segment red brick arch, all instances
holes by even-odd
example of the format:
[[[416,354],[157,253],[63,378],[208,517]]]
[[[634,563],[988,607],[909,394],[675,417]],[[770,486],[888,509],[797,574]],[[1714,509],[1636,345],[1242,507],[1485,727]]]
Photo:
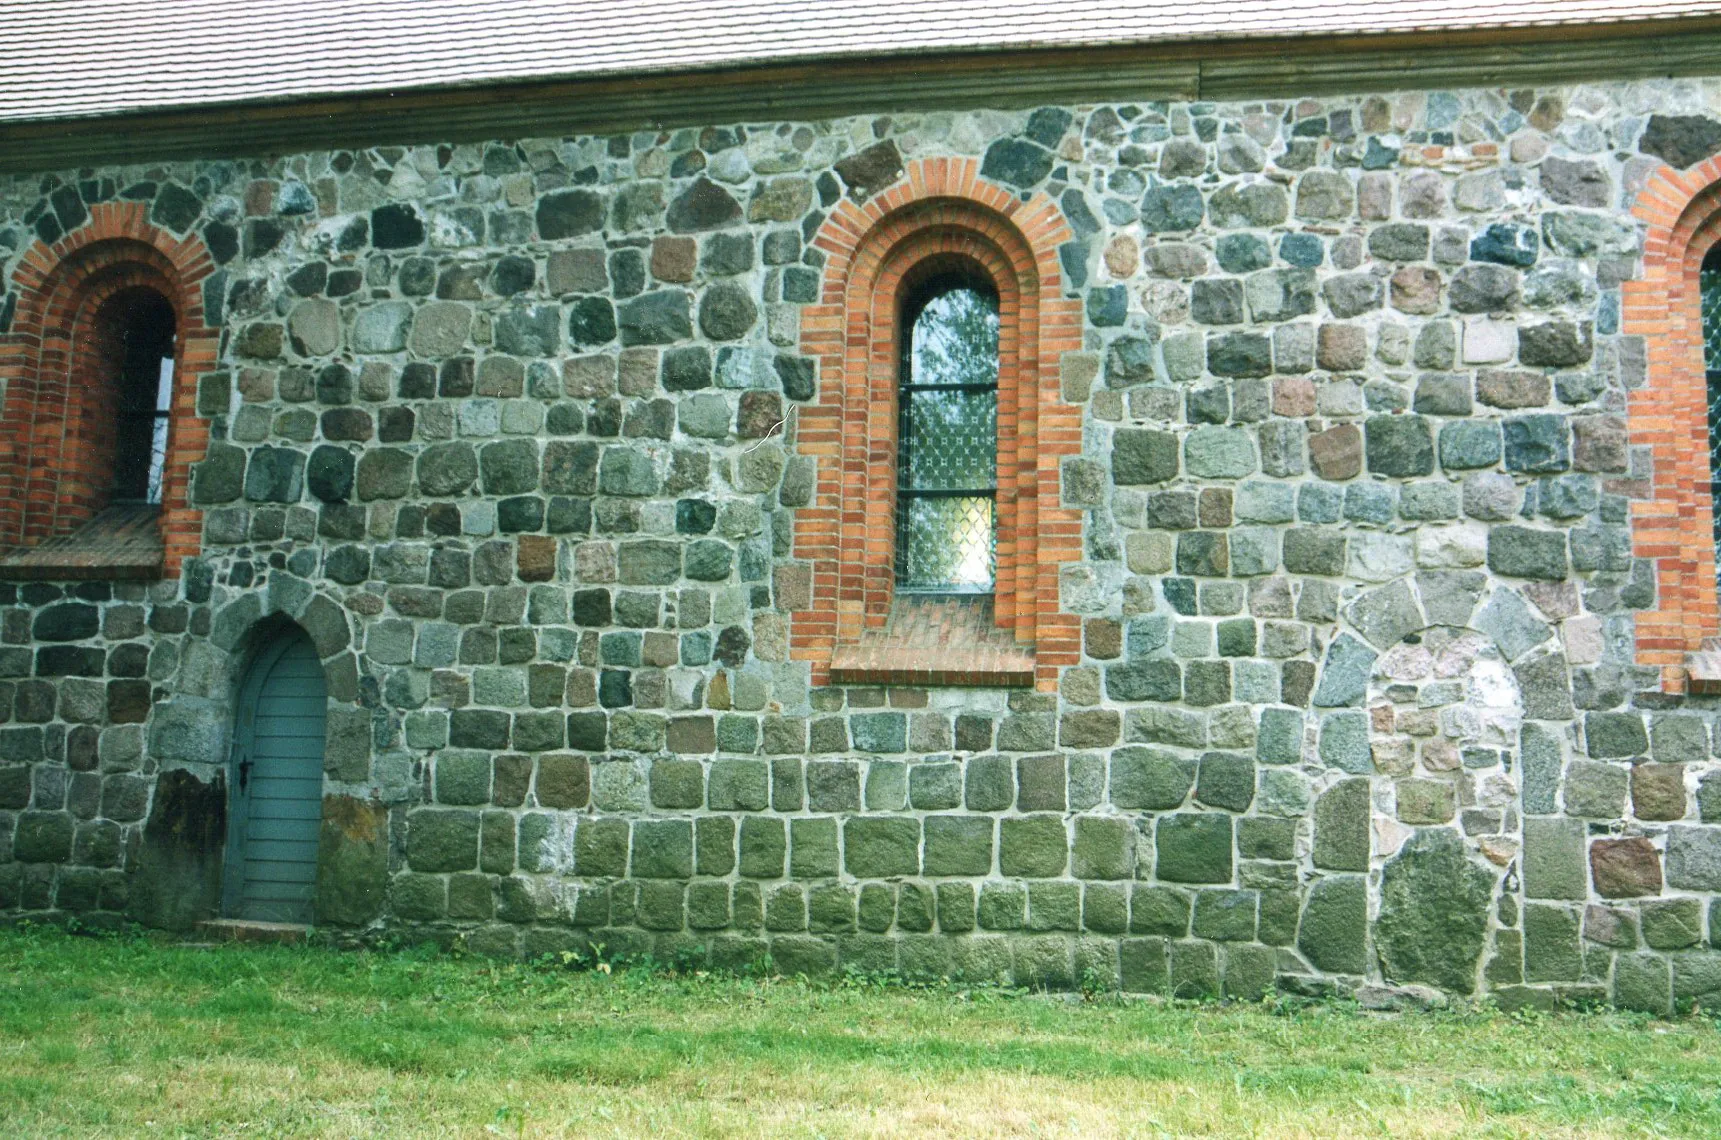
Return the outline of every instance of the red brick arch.
[[[149,289],[173,307],[176,325],[175,370],[160,523],[165,549],[164,574],[175,575],[183,558],[196,553],[200,538],[200,514],[189,506],[189,466],[204,454],[208,441],[207,424],[196,416],[198,382],[214,368],[218,353],[217,333],[205,325],[201,283],[215,267],[209,252],[195,235],[179,238],[148,223],[143,203],[124,202],[93,205],[89,221],[51,245],[36,241],[23,255],[12,277],[19,294],[12,329],[0,342],[0,380],[5,386],[0,412],[0,546],[19,548],[71,533],[105,507],[112,452],[111,417],[103,412],[110,395],[108,352],[96,320],[104,305],[131,289]]]
[[[811,604],[791,617],[791,653],[811,663],[815,683],[825,683],[833,649],[886,622],[892,605],[899,322],[903,301],[927,264],[957,263],[989,280],[997,290],[1000,308],[996,621],[1024,645],[1034,645],[1036,687],[1052,688],[1059,668],[1079,659],[1079,620],[1059,610],[1059,572],[1081,554],[1081,512],[1059,505],[1059,463],[1081,449],[1081,409],[1061,400],[1060,356],[1082,347],[1082,306],[1063,296],[1057,247],[1073,236],[1057,207],[1041,194],[1026,201],[980,177],[973,159],[930,159],[909,164],[905,179],[859,205],[844,200],[832,213],[813,242],[828,257],[820,303],[802,310],[802,352],[819,363],[818,399],[801,410],[797,433],[799,452],[819,461],[815,500],[795,516],[794,556],[811,567]]]

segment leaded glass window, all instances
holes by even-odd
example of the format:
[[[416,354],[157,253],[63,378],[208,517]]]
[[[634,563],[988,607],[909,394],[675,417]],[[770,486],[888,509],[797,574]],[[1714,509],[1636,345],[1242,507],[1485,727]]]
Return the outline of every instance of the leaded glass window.
[[[1721,505],[1721,246],[1716,246],[1706,257],[1700,269],[1700,291],[1707,384],[1707,399],[1712,487],[1712,501]],[[1717,543],[1721,545],[1721,509],[1714,513],[1714,526]]]
[[[993,590],[995,577],[997,417],[999,342],[997,295],[963,280],[933,282],[904,313],[904,326],[908,328],[900,383],[896,528],[896,580],[900,589],[943,592],[984,593]]]

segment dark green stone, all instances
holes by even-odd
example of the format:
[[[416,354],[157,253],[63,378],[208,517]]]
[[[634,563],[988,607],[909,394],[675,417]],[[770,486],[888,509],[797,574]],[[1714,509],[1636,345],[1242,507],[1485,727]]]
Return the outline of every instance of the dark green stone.
[[[1318,880],[1308,891],[1298,932],[1297,946],[1311,964],[1322,970],[1339,973],[1362,974],[1368,971],[1366,948],[1368,905],[1366,881],[1360,876],[1336,876]]]
[[[999,851],[1000,870],[1005,875],[1032,878],[1044,878],[1063,874],[1067,865],[1069,842],[1064,820],[1059,816],[1042,815],[1002,820],[1000,824]]]
[[[1177,882],[1202,883],[1225,883],[1232,878],[1232,821],[1230,816],[1217,813],[1178,813],[1158,818],[1156,829],[1157,875],[1162,879]]]
[[[1462,839],[1446,829],[1426,829],[1418,831],[1384,868],[1375,940],[1387,979],[1396,982],[1419,982],[1466,995],[1475,989],[1477,965],[1483,949],[1495,877],[1467,859]]]

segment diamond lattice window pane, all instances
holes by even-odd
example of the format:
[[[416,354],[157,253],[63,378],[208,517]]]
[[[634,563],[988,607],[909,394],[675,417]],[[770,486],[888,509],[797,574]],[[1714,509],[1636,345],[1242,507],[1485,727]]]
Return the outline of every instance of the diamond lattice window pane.
[[[1711,369],[1707,374],[1707,397],[1711,476],[1712,480],[1712,504],[1713,532],[1717,545],[1721,548],[1721,371]]]
[[[901,487],[922,490],[980,490],[996,486],[996,391],[939,390],[905,392],[904,433],[899,446]]]
[[[897,552],[897,573],[900,586],[911,589],[980,591],[992,589],[995,573],[995,543],[994,502],[989,496],[908,499],[899,504],[899,530]]]
[[[1721,371],[1721,268],[1712,268],[1705,266],[1700,273],[1700,302],[1703,326],[1706,368],[1710,371]]]
[[[1712,501],[1721,505],[1721,269],[1705,265],[1700,272],[1700,303],[1703,326],[1705,361],[1707,372],[1707,396],[1712,486]],[[1715,541],[1721,546],[1721,509],[1712,512]]]
[[[932,297],[916,314],[899,406],[897,540],[898,585],[907,589],[980,592],[993,588],[994,572],[999,319],[996,298],[972,288],[957,286]]]

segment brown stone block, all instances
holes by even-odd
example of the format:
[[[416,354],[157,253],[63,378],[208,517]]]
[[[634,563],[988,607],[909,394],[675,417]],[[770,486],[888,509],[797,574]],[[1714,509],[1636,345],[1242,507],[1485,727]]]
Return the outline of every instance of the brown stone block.
[[[1574,444],[1573,461],[1574,468],[1581,471],[1618,472],[1627,470],[1627,452],[1628,436],[1624,417],[1602,415],[1598,416],[1579,416],[1572,419]]]
[[[680,754],[705,754],[715,751],[716,745],[714,719],[709,716],[683,716],[672,718],[668,723],[666,746],[670,752]]]
[[[610,285],[604,249],[576,249],[550,253],[547,266],[547,286],[553,296],[572,292],[595,293],[607,291]]]
[[[1676,764],[1645,763],[1634,766],[1631,775],[1631,789],[1634,813],[1641,820],[1666,821],[1682,819],[1686,813],[1687,801],[1683,777],[1684,765]]]
[[[1322,369],[1333,372],[1357,372],[1367,365],[1367,331],[1359,325],[1327,323],[1320,326],[1317,336],[1317,363]]]
[[[1632,914],[1625,910],[1591,904],[1586,908],[1583,924],[1583,937],[1588,941],[1623,949],[1635,949],[1637,945],[1637,924]]]
[[[1116,619],[1104,618],[1092,618],[1084,622],[1084,632],[1087,655],[1098,660],[1113,660],[1122,654],[1122,623]]]
[[[583,756],[564,754],[547,754],[539,757],[536,787],[537,802],[541,806],[553,808],[580,808],[588,804],[590,793],[589,761]]]
[[[693,237],[663,236],[653,241],[650,265],[652,274],[658,281],[679,283],[692,281],[697,261],[697,243]]]
[[[252,368],[247,368],[240,371],[238,385],[242,398],[249,403],[257,403],[268,402],[274,398],[276,389],[276,373],[271,370]]]
[[[1420,747],[1422,764],[1429,770],[1438,772],[1455,771],[1460,767],[1462,759],[1459,747],[1446,737],[1436,737],[1423,742]]]
[[[611,395],[616,389],[616,364],[614,358],[603,354],[566,359],[563,363],[563,383],[565,395],[575,398],[597,398]]]
[[[1286,661],[1281,668],[1281,702],[1294,707],[1307,707],[1314,686],[1315,676],[1315,665],[1308,661]]]
[[[1579,611],[1579,598],[1577,584],[1570,582],[1531,582],[1522,587],[1523,594],[1550,620],[1557,621],[1576,616]]]
[[[1136,270],[1140,263],[1140,248],[1135,239],[1127,235],[1118,235],[1109,242],[1104,252],[1104,260],[1108,269],[1113,276],[1121,279],[1130,277]]]
[[[742,394],[737,415],[737,435],[743,439],[764,439],[776,434],[784,424],[784,414],[781,397],[778,393],[759,391],[749,391]]]
[[[1233,521],[1233,491],[1228,487],[1208,487],[1201,490],[1199,498],[1198,514],[1199,524],[1204,527],[1222,528],[1231,526]]]
[[[656,348],[636,347],[623,350],[617,359],[617,388],[623,395],[648,396],[657,392],[660,353]]]
[[[1482,370],[1477,375],[1477,398],[1481,403],[1494,407],[1512,409],[1544,406],[1549,402],[1551,389],[1550,382],[1546,374],[1526,371]]]
[[[644,635],[642,651],[643,664],[653,667],[668,667],[676,665],[679,660],[679,638],[676,633],[668,631],[649,631]]]
[[[810,564],[802,562],[778,565],[774,570],[774,581],[773,598],[777,609],[782,612],[791,613],[807,609],[811,606],[812,578],[812,569]]]
[[[595,670],[578,668],[568,670],[565,692],[565,702],[572,708],[588,708],[597,702],[597,675]]]
[[[1413,314],[1432,314],[1439,311],[1443,277],[1436,270],[1421,266],[1406,266],[1395,273],[1391,279],[1391,305],[1397,310]]]
[[[519,754],[506,754],[495,757],[491,799],[498,807],[517,807],[524,804],[531,777],[532,761],[531,757]]]
[[[108,682],[108,717],[112,724],[145,723],[152,705],[151,685],[148,680],[116,680]]]
[[[538,535],[521,535],[518,539],[518,576],[524,582],[540,582],[553,580],[556,569],[557,542],[553,537]]]
[[[1314,413],[1316,406],[1315,388],[1312,381],[1305,377],[1280,377],[1273,382],[1273,411],[1275,415],[1292,418],[1306,417]]]
[[[1659,894],[1662,886],[1662,875],[1658,853],[1650,841],[1644,838],[1599,839],[1591,845],[1590,856],[1592,876],[1597,892],[1606,898],[1628,898]]]
[[[1363,451],[1361,431],[1354,424],[1343,424],[1312,435],[1309,439],[1309,452],[1311,466],[1317,475],[1324,479],[1338,481],[1354,478],[1361,472]]]
[[[247,184],[245,195],[245,209],[248,216],[259,217],[271,213],[278,184],[272,180],[260,179]]]

